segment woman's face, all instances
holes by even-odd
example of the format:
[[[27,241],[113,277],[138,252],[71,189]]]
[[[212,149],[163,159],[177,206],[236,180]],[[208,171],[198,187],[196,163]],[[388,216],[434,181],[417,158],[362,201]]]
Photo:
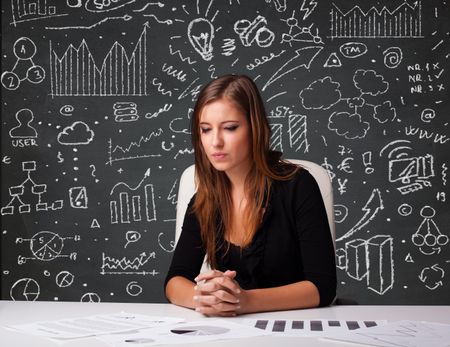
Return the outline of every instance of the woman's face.
[[[220,171],[224,171],[230,178],[231,175],[245,177],[250,169],[251,163],[251,144],[250,127],[247,118],[242,109],[236,106],[236,104],[226,99],[220,99],[204,106],[200,114],[200,138],[203,149],[214,168]]]

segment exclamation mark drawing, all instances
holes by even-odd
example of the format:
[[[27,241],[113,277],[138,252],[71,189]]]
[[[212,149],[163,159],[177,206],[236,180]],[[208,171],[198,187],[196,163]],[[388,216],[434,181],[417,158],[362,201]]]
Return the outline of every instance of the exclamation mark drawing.
[[[374,168],[372,166],[372,154],[370,151],[366,151],[368,152],[363,153],[362,158],[363,156],[363,163],[365,167],[365,173],[367,174],[371,174],[374,172]]]

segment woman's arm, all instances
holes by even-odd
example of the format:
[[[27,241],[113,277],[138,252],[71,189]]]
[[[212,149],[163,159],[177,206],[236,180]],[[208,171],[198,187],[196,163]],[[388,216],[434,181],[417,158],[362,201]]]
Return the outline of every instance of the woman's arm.
[[[175,276],[170,279],[167,283],[165,289],[165,293],[168,300],[173,304],[189,308],[194,308],[195,304],[193,299],[195,291],[195,283],[181,276]]]

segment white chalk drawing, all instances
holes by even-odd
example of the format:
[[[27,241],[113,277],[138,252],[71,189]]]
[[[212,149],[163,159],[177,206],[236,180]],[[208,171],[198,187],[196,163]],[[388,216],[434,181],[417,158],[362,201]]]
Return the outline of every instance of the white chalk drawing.
[[[30,124],[34,119],[33,112],[29,109],[21,109],[16,113],[15,117],[17,121],[18,125],[12,128],[9,132],[12,142],[13,147],[20,147],[37,146],[36,140],[37,136],[37,132],[35,128]]]
[[[340,164],[338,164],[337,168],[341,171],[346,172],[344,173],[349,174],[353,173],[350,162],[354,160],[354,158],[352,157],[347,157],[343,159]]]
[[[215,29],[211,21],[205,18],[196,18],[189,23],[187,32],[189,41],[197,53],[201,56],[204,61],[210,61],[213,57],[213,47],[212,42],[215,36]]]
[[[173,184],[167,197],[167,200],[171,202],[172,205],[176,205],[177,203],[177,199],[178,193],[177,189],[178,185],[178,179],[175,179],[174,183]]]
[[[335,204],[334,207],[334,211],[335,223],[341,223],[347,218],[348,214],[348,209],[345,205],[339,204]]]
[[[159,129],[152,131],[146,136],[142,135],[137,141],[132,141],[125,146],[113,145],[113,140],[111,137],[108,142],[108,160],[105,164],[111,165],[115,162],[122,161],[138,159],[154,157],[160,157],[162,153],[149,153],[149,148],[144,146],[149,142],[161,136],[163,131],[160,127]]]
[[[68,117],[72,116],[73,112],[76,109],[71,105],[64,105],[60,108],[59,113],[63,116],[68,116]]]
[[[68,145],[72,146],[81,145],[86,145],[92,142],[94,138],[94,133],[85,122],[80,121],[76,121],[71,125],[65,128],[58,134],[57,138],[58,142],[62,145]]]
[[[32,21],[62,16],[67,16],[67,13],[58,13],[57,6],[53,5],[47,5],[47,0],[11,0],[12,18],[12,25],[17,26],[17,24]]]
[[[318,54],[322,51],[323,47],[317,46],[308,46],[295,50],[294,56],[285,62],[268,80],[261,89],[263,91],[272,84],[279,79],[292,72],[302,67],[309,70],[311,64]]]
[[[178,55],[178,56],[182,62],[186,62],[190,65],[197,63],[197,61],[193,60],[189,57],[185,57],[182,55],[180,50],[178,50],[174,51],[172,47],[173,46],[169,44],[169,51],[170,55]]]
[[[336,176],[336,175],[333,170],[334,170],[333,165],[329,163],[328,162],[328,158],[326,157],[324,157],[324,161],[321,165],[327,172],[329,177],[332,183],[333,181]]]
[[[127,243],[125,244],[124,248],[128,248],[126,247],[131,243],[137,242],[140,238],[141,240],[141,234],[137,231],[132,231],[132,230],[126,232],[126,239]]]
[[[156,258],[156,252],[143,252],[139,255],[133,258],[128,258],[124,256],[119,259],[114,257],[108,256],[102,251],[102,264],[100,274],[103,275],[150,275],[155,276],[160,273],[155,270],[149,271],[141,270],[150,260]]]
[[[359,239],[355,239],[345,243],[345,251],[342,247],[337,252],[338,267],[344,270],[349,277],[359,281],[366,279],[367,288],[380,295],[384,294],[394,286],[394,269],[393,246],[393,238],[388,235],[376,235],[367,240]]]
[[[19,205],[17,209],[19,213],[30,213],[31,211],[32,201],[38,200],[35,204],[36,211],[60,210],[63,206],[63,200],[57,200],[52,203],[43,202],[43,196],[47,191],[47,184],[38,184],[32,179],[31,174],[36,171],[36,161],[26,161],[22,163],[22,171],[26,173],[26,179],[18,185],[9,187],[8,191],[11,198],[7,205],[1,208],[1,215],[10,215],[14,214],[15,207],[13,203],[18,202]],[[29,203],[25,202],[29,199]],[[32,194],[27,194],[28,191]]]
[[[339,50],[342,55],[347,58],[351,58],[351,59],[359,57],[367,53],[368,49],[366,44],[359,42],[348,42],[344,44],[342,44],[339,48]]]
[[[94,218],[91,223],[90,228],[92,229],[96,228],[100,228],[100,225],[97,219]]]
[[[101,300],[100,296],[96,293],[92,292],[88,292],[88,293],[83,294],[80,300],[80,302],[96,303],[100,303],[101,301]]]
[[[150,28],[146,22],[132,53],[128,55],[125,48],[116,41],[108,52],[100,65],[96,64],[94,57],[87,43],[84,39],[77,48],[71,44],[61,56],[56,53],[50,40],[51,96],[131,96],[148,95],[147,75],[147,32]]]
[[[277,124],[271,123],[273,124],[270,124],[271,131],[271,135],[269,140],[270,148],[273,150],[279,151],[283,152],[283,140],[282,142],[283,134],[283,124]]]
[[[177,153],[175,154],[173,158],[176,159],[179,157],[177,156],[184,155],[189,155],[194,153],[194,149],[192,148],[186,148],[184,149],[179,149]]]
[[[421,217],[423,217],[423,220],[416,231],[411,238],[414,245],[418,247],[421,252],[426,255],[437,254],[441,253],[442,247],[448,244],[449,240],[448,236],[441,233],[433,218],[436,212],[432,207],[428,206],[424,206],[420,212]]]
[[[56,276],[55,281],[58,287],[63,288],[68,287],[72,285],[75,278],[75,277],[71,272],[67,271],[60,271]]]
[[[31,278],[22,278],[13,284],[10,290],[10,298],[14,301],[33,301],[37,300],[40,294],[40,287],[37,281]]]
[[[174,67],[173,65],[169,65],[165,63],[164,63],[161,69],[161,70],[169,76],[173,77],[177,80],[181,82],[185,82],[186,80],[186,74],[183,70],[179,70]]]
[[[102,12],[106,12],[114,10],[116,10],[129,4],[133,4],[136,0],[87,0],[85,4],[85,8],[87,11],[97,13]]]
[[[417,1],[411,5],[405,1],[403,4],[392,10],[388,9],[385,5],[381,10],[374,6],[364,12],[358,4],[346,12],[342,11],[334,2],[330,12],[331,16],[331,28],[330,38],[367,38],[371,39],[380,38],[422,38],[422,32],[421,1]]]
[[[298,21],[295,17],[295,11],[293,11],[292,16],[287,19],[282,19],[289,27],[289,33],[283,33],[281,43],[287,42],[292,48],[292,42],[301,42],[319,44],[323,44],[322,38],[319,35],[318,27],[315,31],[315,34],[312,33],[312,28],[315,24],[313,23],[307,27],[300,26]]]
[[[443,163],[441,167],[442,169],[441,174],[442,178],[442,182],[443,186],[446,186],[447,178],[447,174],[448,168],[446,164],[447,163]]]
[[[359,114],[363,111],[369,115],[381,124],[394,121],[396,117],[396,110],[388,100],[378,104],[369,103],[366,99],[374,102],[372,97],[381,95],[387,92],[389,88],[389,84],[384,77],[373,70],[357,69],[353,75],[353,86],[361,92],[358,96],[350,98],[343,98],[340,90],[341,84],[332,80],[333,79],[329,76],[314,81],[300,92],[299,96],[305,109],[321,109],[326,110],[341,102],[346,102],[349,107],[354,110],[353,112],[341,111],[336,111],[331,114],[328,120],[328,129],[347,139],[361,139],[366,136],[370,128],[370,123],[364,120],[362,116],[367,114]]]
[[[420,280],[425,286],[427,288],[431,290],[434,290],[438,288],[443,286],[444,284],[443,280],[445,275],[445,271],[437,264],[435,264],[430,267],[427,267],[423,268],[419,276],[418,276]]]
[[[127,15],[119,16],[107,17],[102,19],[91,25],[85,26],[80,25],[72,26],[60,26],[56,27],[48,26],[44,27],[48,30],[90,30],[112,20],[119,20],[128,21],[132,19],[133,17],[129,15],[125,14]]]
[[[309,146],[307,135],[307,115],[291,114],[289,116],[288,131],[290,147],[294,149],[296,153],[301,150],[305,153],[308,153],[310,145]]]
[[[412,213],[412,209],[413,210],[411,205],[404,203],[398,207],[398,211],[399,215],[404,217],[408,216]]]
[[[364,214],[357,223],[344,234],[336,239],[336,242],[343,240],[348,238],[356,233],[361,230],[375,218],[379,211],[384,209],[383,200],[382,201],[380,190],[375,188],[372,191],[371,195],[367,201],[362,209],[364,212]]]
[[[45,78],[46,73],[42,66],[35,64],[32,59],[37,51],[35,43],[27,37],[22,37],[17,39],[13,47],[13,52],[17,59],[12,70],[3,72],[1,76],[1,82],[4,88],[10,90],[16,90],[22,82],[26,80],[31,83],[38,84],[42,82]]]
[[[163,107],[159,108],[156,112],[151,113],[151,112],[145,114],[145,118],[148,119],[157,118],[160,114],[165,113],[171,110],[173,104],[169,103],[166,103]]]
[[[150,17],[154,19],[158,24],[162,24],[171,25],[174,23],[174,20],[170,19],[161,20],[156,16],[153,14],[143,14],[143,17]],[[177,20],[182,22],[184,22],[181,20]]]
[[[284,12],[286,9],[286,0],[265,0],[267,4],[268,3],[273,2],[273,3],[275,7],[276,11],[280,12]]]
[[[391,47],[383,51],[384,61],[384,65],[389,68],[393,69],[398,67],[401,63],[403,58],[403,54],[402,50],[398,47]]]
[[[337,180],[338,186],[337,188],[339,193],[342,195],[347,192],[347,187],[348,179],[346,178],[342,180],[343,179],[339,178]]]
[[[342,62],[341,61],[335,52],[331,53],[325,62],[323,66],[326,67],[340,67],[342,66]]]
[[[449,141],[450,141],[450,137],[445,134],[443,134],[433,131],[431,131],[410,125],[409,126],[405,126],[405,135],[410,136],[417,136],[419,140],[431,140],[435,144],[444,144]]]
[[[268,55],[264,55],[260,57],[262,58],[254,58],[252,62],[246,65],[246,67],[248,70],[252,70],[266,63],[271,61],[275,58],[277,58],[279,57],[286,52],[286,50],[282,50],[278,53],[274,53],[272,52]]]
[[[64,247],[65,240],[72,240],[76,242],[80,241],[80,236],[76,235],[72,237],[61,237],[56,233],[49,231],[40,231],[31,238],[29,239],[19,237],[15,239],[17,244],[25,242],[30,242],[30,250],[33,256],[31,257],[18,256],[18,264],[20,265],[24,264],[29,260],[52,261],[58,258],[69,258],[72,260],[76,260],[77,254],[75,251],[70,254],[61,254]]]
[[[364,167],[364,172],[367,174],[372,174],[375,170],[372,165],[372,153],[371,151],[367,151],[362,154],[362,155]]]
[[[69,198],[70,204],[72,208],[76,208],[87,209],[88,207],[88,199],[86,187],[82,186],[78,187],[73,187],[69,188]]]
[[[141,180],[136,186],[132,187],[122,181],[113,186],[110,192],[111,199],[110,202],[110,218],[112,224],[123,223],[128,224],[134,222],[138,222],[143,220],[149,222],[157,220],[153,184],[145,183],[150,176],[150,169],[148,169]]]
[[[270,47],[274,40],[275,34],[271,30],[267,28],[267,21],[265,17],[258,15],[252,22],[246,19],[238,20],[234,25],[234,30],[236,34],[238,34],[242,44],[246,47],[250,47],[254,42],[260,47]]]
[[[223,43],[221,47],[222,48],[222,52],[221,54],[228,57],[229,56],[233,55],[233,53],[236,48],[235,39],[229,38],[225,38],[224,40],[223,38]]]
[[[136,103],[132,102],[127,102],[123,101],[121,102],[115,102],[113,106],[113,110],[114,118],[116,122],[130,122],[138,120],[139,118],[137,107]]]
[[[431,122],[436,116],[435,110],[430,108],[425,108],[421,113],[421,121],[425,123],[431,123]]]
[[[92,165],[89,165],[89,167],[92,171],[91,172],[91,176],[95,178],[95,182],[98,183],[100,181],[97,177],[96,179],[95,171],[96,173],[96,168],[94,164],[90,164]]]
[[[132,281],[127,284],[126,289],[127,294],[134,297],[139,296],[143,291],[143,290],[142,286],[139,285],[137,281]]]
[[[309,16],[315,9],[318,3],[316,0],[303,0],[303,2],[301,6],[300,11],[304,12],[303,19],[304,20],[306,20]]]
[[[169,241],[169,244],[170,248],[166,246],[165,247],[162,243],[161,237],[165,234],[163,233],[159,233],[158,236],[158,243],[161,249],[168,253],[170,253],[174,251],[176,246],[176,242],[173,240]]]

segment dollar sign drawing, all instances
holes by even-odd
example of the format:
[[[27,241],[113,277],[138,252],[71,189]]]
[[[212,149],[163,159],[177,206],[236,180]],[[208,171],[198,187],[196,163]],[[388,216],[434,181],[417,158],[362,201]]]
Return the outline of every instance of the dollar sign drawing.
[[[63,156],[62,158],[62,154],[59,150],[57,155],[58,161],[58,163],[62,163],[64,160]]]

